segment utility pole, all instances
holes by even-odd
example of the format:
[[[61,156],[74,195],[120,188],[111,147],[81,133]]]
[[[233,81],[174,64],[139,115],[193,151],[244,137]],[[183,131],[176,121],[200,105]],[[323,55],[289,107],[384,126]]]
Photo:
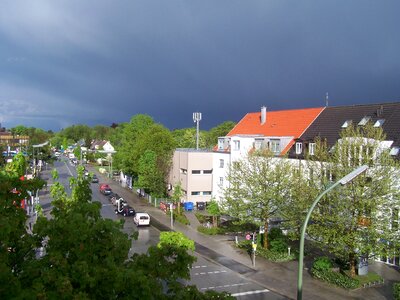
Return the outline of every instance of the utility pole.
[[[201,112],[194,112],[193,115],[193,120],[196,124],[196,150],[200,149],[199,148],[199,123],[202,117],[202,116]]]

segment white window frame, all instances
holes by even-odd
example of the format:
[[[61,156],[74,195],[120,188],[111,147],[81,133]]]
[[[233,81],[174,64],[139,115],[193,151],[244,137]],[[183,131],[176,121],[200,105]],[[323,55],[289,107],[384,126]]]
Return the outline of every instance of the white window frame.
[[[316,144],[314,143],[309,143],[309,155],[315,155],[315,148]]]
[[[296,146],[295,144],[296,148],[296,154],[301,154],[302,152],[302,145],[304,145],[300,142],[296,142]]]
[[[234,149],[232,150],[239,151],[240,149],[240,140],[235,140],[233,141],[234,143]]]
[[[220,162],[219,165],[220,168],[224,168],[224,159],[220,159],[219,162]]]
[[[273,153],[278,154],[280,153],[280,139],[271,139],[270,142],[270,149]]]
[[[219,177],[219,184],[222,186],[224,182],[224,178],[223,177]]]

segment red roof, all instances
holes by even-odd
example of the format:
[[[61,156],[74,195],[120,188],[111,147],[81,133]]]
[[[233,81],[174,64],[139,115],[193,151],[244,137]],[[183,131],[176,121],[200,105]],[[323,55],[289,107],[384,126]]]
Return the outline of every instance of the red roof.
[[[257,135],[278,137],[279,136],[292,136],[297,139],[311,124],[322,111],[324,107],[314,108],[300,109],[276,111],[267,111],[266,116],[266,122],[261,126],[261,112],[250,113],[246,114],[242,120],[227,134],[227,136],[240,135]]]

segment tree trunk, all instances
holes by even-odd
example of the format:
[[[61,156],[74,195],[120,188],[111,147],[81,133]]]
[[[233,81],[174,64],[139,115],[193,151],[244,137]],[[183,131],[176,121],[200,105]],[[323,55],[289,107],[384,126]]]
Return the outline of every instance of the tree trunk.
[[[356,263],[355,254],[356,253],[353,252],[349,253],[349,263],[350,271],[350,275],[352,278],[356,276]]]
[[[218,226],[217,221],[217,217],[213,215],[212,218],[213,223],[213,227],[217,227]]]
[[[269,220],[265,221],[264,226],[265,231],[264,232],[263,247],[264,249],[268,249],[268,221]]]
[[[180,201],[178,201],[177,204],[177,214],[180,215]]]

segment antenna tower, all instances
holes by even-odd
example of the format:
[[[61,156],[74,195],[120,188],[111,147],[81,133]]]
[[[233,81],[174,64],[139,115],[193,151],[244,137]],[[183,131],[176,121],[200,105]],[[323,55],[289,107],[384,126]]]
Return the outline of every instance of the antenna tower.
[[[193,115],[193,120],[196,124],[196,150],[200,149],[199,148],[199,123],[202,118],[202,114],[199,112],[194,112]]]

